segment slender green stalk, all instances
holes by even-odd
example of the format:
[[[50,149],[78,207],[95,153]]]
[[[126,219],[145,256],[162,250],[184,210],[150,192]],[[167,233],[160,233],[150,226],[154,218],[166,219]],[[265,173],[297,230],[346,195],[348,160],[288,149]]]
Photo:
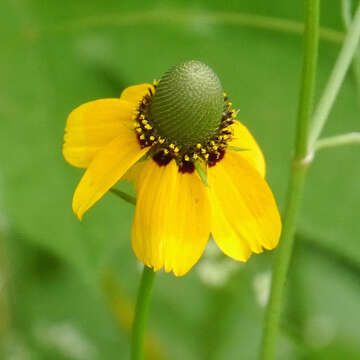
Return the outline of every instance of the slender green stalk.
[[[115,195],[128,202],[134,205],[136,205],[136,197],[130,195],[120,190],[118,190],[113,188],[109,190]]]
[[[296,148],[295,158],[298,159],[306,158],[308,145],[308,136],[309,128],[313,105],[316,69],[318,49],[319,29],[319,6],[320,0],[306,0],[307,14],[306,24],[304,37],[305,45],[305,52],[303,61],[303,65],[301,85],[299,104],[295,150]]]
[[[356,144],[360,144],[360,132],[355,132],[351,133],[339,135],[338,135],[321,139],[318,140],[315,145],[315,151],[317,151],[321,149],[332,147],[336,147],[344,145]]]
[[[265,360],[270,360],[274,359],[276,341],[279,330],[279,325],[281,308],[284,286],[292,253],[295,233],[297,216],[301,202],[306,174],[306,170],[311,161],[311,157],[307,155],[308,139],[308,129],[311,115],[315,82],[317,55],[318,49],[320,0],[306,0],[305,47],[303,65],[298,117],[297,122],[296,145],[292,169],[288,188],[286,208],[282,235],[280,241],[276,262],[273,274],[269,303],[266,311],[260,359]]]
[[[352,1],[350,0],[342,0],[342,15],[344,26],[346,31],[348,31],[352,21]],[[360,102],[360,50],[358,49],[353,57],[352,66],[353,73],[357,88],[359,100]]]
[[[346,37],[338,58],[326,86],[318,105],[314,113],[311,129],[309,143],[309,151],[314,148],[315,144],[321,133],[344,79],[353,57],[357,49],[360,37],[360,4],[359,2],[354,18],[353,22],[349,28],[349,31]]]
[[[204,12],[206,11],[197,12],[177,9],[176,11],[170,10],[158,10],[140,11],[107,15],[99,15],[80,18],[74,20],[62,22],[44,29],[46,31],[61,31],[68,32],[85,30],[90,28],[109,27],[122,27],[152,25],[158,25],[169,24],[169,22],[184,26],[188,24],[233,25],[243,27],[253,28],[282,33],[291,34],[302,35],[304,31],[304,24],[297,21],[274,17],[256,15],[248,13],[232,12]],[[344,39],[344,33],[327,27],[321,27],[319,31],[322,40],[337,44],[341,44]]]
[[[8,329],[10,324],[10,311],[8,295],[8,265],[6,257],[6,243],[5,245],[6,238],[5,231],[1,227],[1,222],[0,225],[0,335],[4,335]]]
[[[348,32],[348,28],[350,27],[352,20],[352,10],[351,12],[352,6],[352,0],[343,0],[341,1],[342,11],[342,16],[345,28]]]
[[[131,354],[131,360],[144,360],[144,338],[146,326],[147,317],[148,313],[152,287],[153,287],[155,276],[155,272],[151,269],[146,266],[144,266],[143,272],[138,293],[135,311],[135,314],[132,331]]]

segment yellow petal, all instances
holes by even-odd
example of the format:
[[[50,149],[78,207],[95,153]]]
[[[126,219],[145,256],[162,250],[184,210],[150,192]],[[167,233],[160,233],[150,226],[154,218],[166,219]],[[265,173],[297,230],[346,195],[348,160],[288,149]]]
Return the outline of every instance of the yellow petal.
[[[165,166],[158,166],[153,160],[149,160],[145,164],[139,177],[139,184],[135,217],[132,230],[132,242],[134,251],[138,259],[156,271],[164,267],[166,272],[173,271],[176,276],[181,276],[188,272],[201,256],[204,250],[210,235],[210,207],[207,190],[196,172],[189,174],[180,173],[174,160]]]
[[[136,163],[129,169],[128,170],[121,179],[122,180],[126,181],[133,184],[135,189],[137,189],[137,184],[139,176],[145,163],[145,161],[140,161]]]
[[[281,222],[277,206],[270,188],[262,177],[246,160],[239,156],[235,152],[227,151],[223,159],[214,166],[208,169],[209,190],[212,209],[212,233],[215,241],[225,254],[237,260],[246,261],[252,253],[260,253],[264,249],[273,249],[278,243],[281,230]]]
[[[266,170],[265,162],[263,154],[259,146],[247,127],[238,121],[235,120],[233,125],[231,127],[233,130],[234,135],[232,140],[229,144],[229,146],[232,146],[247,149],[242,151],[236,151],[237,154],[245,158],[252,166],[256,168],[259,173],[264,177]]]
[[[143,84],[142,84],[131,86],[123,90],[122,95],[121,93],[120,99],[130,102],[135,107],[139,105],[140,101],[142,100],[145,95],[150,94],[150,90],[154,95],[155,90],[153,86],[153,85],[145,83]]]
[[[134,116],[134,110],[132,104],[126,101],[118,99],[102,99],[89,102],[82,105],[73,110],[68,117],[66,125],[63,149],[63,154],[66,160],[72,165],[78,167],[86,168],[94,158],[99,151],[112,140],[120,134],[124,126],[130,127]]]
[[[148,151],[148,148],[140,149],[136,136],[133,131],[124,128],[122,134],[113,140],[99,152],[89,166],[75,191],[73,201],[73,210],[81,220],[84,213],[106,193],[125,173],[137,161]]]

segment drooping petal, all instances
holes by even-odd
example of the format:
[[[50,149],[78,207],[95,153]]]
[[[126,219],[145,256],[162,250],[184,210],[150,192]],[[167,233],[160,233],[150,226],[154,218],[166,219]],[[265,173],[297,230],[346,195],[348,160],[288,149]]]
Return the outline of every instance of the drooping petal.
[[[130,127],[134,116],[134,109],[131,103],[118,99],[101,99],[99,100],[91,101],[80,106],[73,110],[68,117],[66,125],[63,149],[63,155],[70,164],[77,167],[87,168],[98,152],[112,140],[119,135],[124,126]]]
[[[140,174],[145,163],[144,161],[140,161],[136,163],[130,168],[128,170],[123,176],[121,179],[122,181],[126,181],[133,184],[136,191],[137,187],[137,183],[139,178],[139,174]]]
[[[199,260],[206,246],[210,233],[210,206],[206,187],[202,183],[197,173],[180,173],[174,159],[167,166],[159,166],[152,159],[145,163],[139,178],[136,212],[132,230],[132,242],[134,251],[138,259],[156,271],[164,267],[166,272],[173,271],[175,275],[180,276],[188,272],[193,265]]]
[[[214,166],[208,169],[208,175],[210,199],[212,207],[212,233],[216,243],[225,254],[237,260],[246,261],[252,253],[260,253],[264,249],[273,249],[278,243],[281,230],[281,220],[275,200],[269,186],[259,173],[244,159],[231,151],[227,151],[223,159]]]
[[[99,152],[89,166],[77,187],[74,194],[73,201],[73,210],[81,220],[84,213],[92,206],[124,175],[126,171],[142,157],[148,150],[148,148],[141,149],[134,132],[128,129],[124,128],[121,134],[113,140]]]
[[[140,102],[145,95],[150,94],[150,91],[154,94],[155,91],[153,85],[145,83],[143,84],[135,85],[128,87],[124,89],[120,97],[120,99],[127,101],[133,104],[133,106],[138,106]]]
[[[254,138],[246,126],[239,122],[236,119],[231,127],[233,130],[233,139],[229,142],[229,146],[236,147],[247,150],[236,151],[237,154],[245,158],[252,166],[256,168],[259,173],[264,177],[265,176],[266,168],[264,157],[262,152],[259,146]]]

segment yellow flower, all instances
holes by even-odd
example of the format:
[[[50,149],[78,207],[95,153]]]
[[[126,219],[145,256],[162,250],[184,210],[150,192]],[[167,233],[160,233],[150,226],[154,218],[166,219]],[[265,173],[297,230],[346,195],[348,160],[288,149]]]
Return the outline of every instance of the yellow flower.
[[[202,255],[211,234],[219,248],[227,255],[238,261],[247,261],[252,254],[276,247],[281,231],[281,221],[273,195],[265,180],[265,164],[262,152],[247,128],[236,119],[236,113],[231,106],[216,77],[211,73],[210,88],[214,83],[221,90],[220,115],[213,116],[214,121],[211,125],[195,121],[203,115],[206,120],[212,117],[207,102],[192,104],[198,93],[191,89],[180,94],[172,92],[173,99],[165,99],[166,104],[171,103],[171,109],[165,108],[158,102],[166,96],[165,85],[174,83],[171,76],[175,73],[170,71],[157,83],[136,85],[125,89],[119,98],[95,100],[84,104],[72,111],[67,120],[63,151],[64,157],[71,165],[87,169],[76,189],[73,200],[73,210],[79,218],[119,181],[125,179],[133,181],[137,195],[137,201],[132,232],[132,246],[138,259],[156,271],[163,268],[168,272],[172,271],[178,276],[186,274]],[[190,66],[191,82],[206,65],[196,62],[189,62],[181,67]],[[187,102],[193,107],[190,114],[187,108],[180,108]],[[185,121],[193,115],[190,124]],[[219,105],[214,104],[214,114]],[[180,119],[182,112],[188,115]],[[200,101],[204,95],[199,91]],[[205,72],[211,71],[207,66]],[[186,125],[185,131],[180,127]]]

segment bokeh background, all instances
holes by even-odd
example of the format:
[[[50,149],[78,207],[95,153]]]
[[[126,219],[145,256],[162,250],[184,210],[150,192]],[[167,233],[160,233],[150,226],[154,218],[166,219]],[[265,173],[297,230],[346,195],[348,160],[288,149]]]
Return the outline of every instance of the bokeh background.
[[[141,268],[131,249],[130,231],[134,207],[109,193],[79,223],[71,210],[72,193],[83,172],[66,164],[60,153],[66,116],[75,106],[93,99],[118,96],[127,85],[157,80],[169,67],[185,60],[196,59],[205,62],[217,72],[235,107],[240,109],[240,119],[252,130],[265,152],[268,166],[268,180],[283,211],[294,136],[302,55],[303,3],[299,0],[227,0],[132,1],[76,0],[2,0],[0,4],[0,242],[0,359],[10,360],[67,359],[73,360],[124,359],[129,358],[129,330]],[[310,169],[297,235],[297,242],[287,284],[277,359],[360,359],[360,230],[359,147],[350,146],[320,151]],[[201,261],[186,277],[178,278],[161,272],[157,276],[150,313],[147,353],[149,360],[190,360],[257,359],[264,311],[275,252],[254,256],[245,264],[236,263],[226,258],[210,245]],[[317,81],[317,99],[324,86],[340,48],[344,33],[339,0],[322,1],[320,54]],[[325,130],[327,135],[359,130],[360,97],[353,76],[349,72]],[[119,184],[120,188],[131,190],[127,184]]]

